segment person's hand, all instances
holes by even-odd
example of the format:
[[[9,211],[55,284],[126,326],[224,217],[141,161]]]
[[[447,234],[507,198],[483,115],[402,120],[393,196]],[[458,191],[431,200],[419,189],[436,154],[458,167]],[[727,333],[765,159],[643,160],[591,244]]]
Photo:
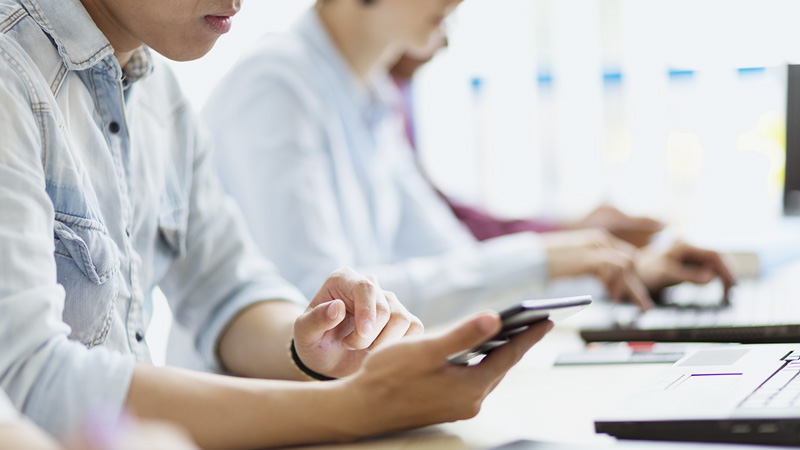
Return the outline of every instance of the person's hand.
[[[608,231],[600,229],[587,229],[583,230],[549,232],[540,234],[546,250],[550,277],[554,279],[587,275],[594,276],[604,284],[612,300],[630,300],[645,310],[653,308],[653,301],[645,285],[637,274],[633,258],[636,253],[635,247],[611,235]]]
[[[500,319],[496,313],[484,313],[464,320],[446,332],[408,338],[373,352],[355,375],[344,380],[350,412],[357,415],[352,418],[352,435],[360,437],[432,424],[472,418],[477,414],[485,397],[494,389],[511,367],[515,365],[530,347],[541,339],[554,325],[549,321],[542,321],[515,337],[507,344],[493,350],[479,363],[471,366],[455,365],[447,361],[448,356],[474,347],[495,335],[500,329]]]
[[[682,241],[677,241],[665,252],[657,252],[650,249],[642,249],[636,257],[636,270],[642,280],[650,291],[655,293],[666,287],[686,281],[701,284],[707,283],[718,276],[723,281],[725,296],[729,294],[730,288],[737,282],[731,263],[721,254],[711,250],[699,248]]]
[[[638,247],[642,247],[649,244],[654,234],[663,230],[664,224],[657,220],[647,217],[639,217],[631,216],[610,205],[601,205],[583,218],[566,226],[569,229],[601,228],[608,231],[615,236]]]
[[[324,283],[303,314],[295,320],[294,331],[295,346],[299,357],[305,365],[316,372],[336,378],[351,374],[360,367],[362,361],[370,351],[409,335],[422,334],[424,329],[421,321],[406,309],[392,292],[382,290],[374,277],[361,275],[348,268],[342,268],[333,273]]]

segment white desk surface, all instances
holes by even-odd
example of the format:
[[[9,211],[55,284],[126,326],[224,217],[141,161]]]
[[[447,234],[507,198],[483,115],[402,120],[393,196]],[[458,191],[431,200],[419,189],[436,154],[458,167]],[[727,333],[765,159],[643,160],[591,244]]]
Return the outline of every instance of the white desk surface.
[[[473,419],[384,436],[350,444],[314,446],[309,448],[398,450],[415,449],[442,449],[447,450],[484,449],[523,439],[546,442],[575,444],[587,448],[614,448],[617,440],[607,435],[599,435],[594,432],[594,417],[599,416],[615,402],[619,401],[654,380],[660,372],[670,367],[669,363],[583,365],[577,366],[554,366],[553,362],[560,353],[579,351],[585,346],[578,334],[576,317],[556,326],[553,331],[527,353],[520,363],[511,370],[492,394],[485,400],[481,412]],[[775,276],[788,277],[797,283],[791,290],[793,296],[800,288],[800,260],[782,268]],[[735,446],[743,450],[757,447]],[[674,444],[679,448],[685,445]]]
[[[594,432],[593,418],[609,407],[612,402],[622,398],[650,381],[670,364],[648,364],[553,366],[553,361],[560,352],[579,350],[583,345],[575,329],[557,326],[548,336],[527,353],[523,360],[508,373],[506,377],[484,403],[480,413],[473,419],[389,435],[349,444],[313,446],[308,448],[397,450],[404,449],[435,449],[452,450],[488,448],[520,439],[585,444],[588,448],[613,445],[614,439],[606,435],[599,435]]]

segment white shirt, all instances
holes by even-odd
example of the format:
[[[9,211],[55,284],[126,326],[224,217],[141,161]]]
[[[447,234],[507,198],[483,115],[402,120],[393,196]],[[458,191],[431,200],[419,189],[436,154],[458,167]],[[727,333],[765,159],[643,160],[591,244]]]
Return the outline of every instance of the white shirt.
[[[341,57],[312,8],[289,33],[267,36],[231,70],[212,94],[204,108],[204,116],[215,138],[217,166],[226,189],[239,201],[256,241],[288,280],[299,286],[306,296],[315,294],[321,276],[344,264],[377,276],[381,287],[395,292],[401,301],[427,324],[449,321],[472,310],[505,306],[544,284],[547,277],[545,255],[539,238],[533,233],[516,234],[482,242],[475,240],[421,175],[403,132],[398,93],[385,73],[366,86],[358,81]]]

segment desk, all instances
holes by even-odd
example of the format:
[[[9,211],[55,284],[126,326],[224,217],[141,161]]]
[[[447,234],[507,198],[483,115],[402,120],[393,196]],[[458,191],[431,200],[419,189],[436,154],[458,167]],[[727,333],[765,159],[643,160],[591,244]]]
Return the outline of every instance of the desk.
[[[651,364],[552,366],[553,361],[560,352],[577,350],[584,346],[575,329],[558,325],[549,335],[526,354],[522,361],[509,372],[504,380],[486,400],[480,413],[473,419],[375,438],[351,444],[314,446],[310,448],[331,449],[375,449],[379,450],[430,449],[456,450],[486,448],[521,439],[586,444],[587,448],[613,444],[614,439],[606,435],[595,434],[593,419],[613,402],[626,396],[649,382],[670,364]]]

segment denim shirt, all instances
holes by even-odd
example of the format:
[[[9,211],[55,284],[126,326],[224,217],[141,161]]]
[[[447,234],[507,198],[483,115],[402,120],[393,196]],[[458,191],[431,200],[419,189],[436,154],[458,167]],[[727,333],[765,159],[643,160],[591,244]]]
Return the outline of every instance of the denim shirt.
[[[217,339],[234,315],[255,302],[272,299],[306,302],[298,290],[279,277],[274,267],[260,256],[234,203],[225,196],[212,169],[209,141],[197,127],[190,108],[166,65],[141,48],[122,71],[109,44],[78,0],[0,0],[0,349],[0,386],[22,412],[56,436],[68,434],[95,408],[119,412],[124,405],[135,361],[149,361],[146,332],[152,311],[151,293],[157,285],[165,292],[177,320],[193,332],[196,345],[209,364],[214,364]]]
[[[210,96],[203,112],[218,147],[227,149],[215,158],[225,187],[237,198],[252,229],[270,229],[254,235],[265,254],[308,296],[315,291],[315,279],[343,264],[377,276],[382,288],[394,291],[402,302],[428,325],[450,321],[472,310],[498,308],[544,289],[548,275],[545,252],[537,234],[519,233],[478,243],[423,177],[405,137],[399,93],[386,73],[377,74],[366,83],[358,79],[337,49],[314,9],[310,9],[289,32],[268,35],[236,64]]]
[[[0,426],[8,424],[15,423],[19,421],[19,414],[13,406],[4,392],[0,389]]]

